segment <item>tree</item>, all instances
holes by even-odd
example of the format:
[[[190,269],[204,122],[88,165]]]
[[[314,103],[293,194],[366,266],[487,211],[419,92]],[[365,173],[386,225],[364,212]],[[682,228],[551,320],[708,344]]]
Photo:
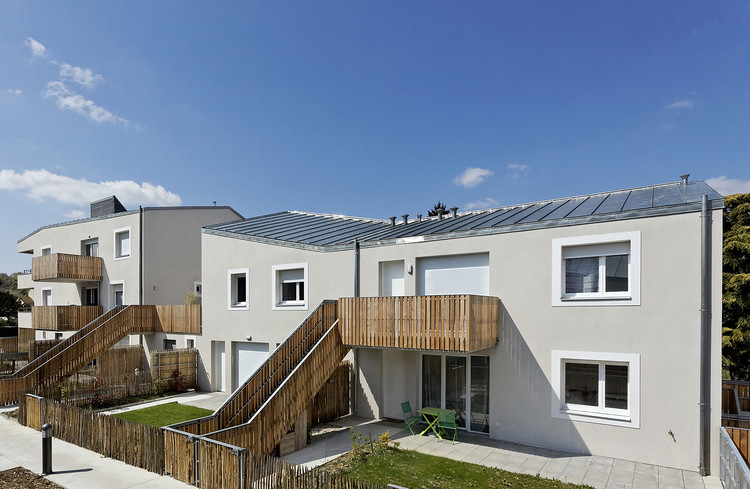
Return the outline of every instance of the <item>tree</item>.
[[[9,292],[4,291],[0,291],[0,317],[7,317],[12,320],[16,318],[18,313],[19,305],[18,298],[13,294]]]
[[[723,297],[722,326],[722,349],[724,366],[732,379],[746,380],[750,379],[750,194],[735,194],[725,197],[725,204],[723,230]]]
[[[428,216],[438,216],[439,212],[437,211],[442,210],[445,215],[446,211],[446,204],[442,204],[439,200],[438,203],[434,205],[432,209],[428,211]]]

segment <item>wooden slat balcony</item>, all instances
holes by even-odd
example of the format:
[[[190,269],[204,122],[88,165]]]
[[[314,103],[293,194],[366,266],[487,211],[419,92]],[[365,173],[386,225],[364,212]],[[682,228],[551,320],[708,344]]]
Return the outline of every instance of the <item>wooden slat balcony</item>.
[[[32,281],[102,281],[102,258],[88,256],[56,253],[32,258]]]
[[[339,326],[344,345],[351,347],[365,347],[454,352],[471,352],[495,346],[498,342],[499,312],[500,300],[495,297],[468,295],[452,295],[448,296],[424,296],[345,298],[339,299]]]
[[[68,305],[66,306],[36,306],[32,307],[32,328],[36,329],[60,331],[68,331],[80,329],[93,321],[102,314],[102,306],[84,306]]]

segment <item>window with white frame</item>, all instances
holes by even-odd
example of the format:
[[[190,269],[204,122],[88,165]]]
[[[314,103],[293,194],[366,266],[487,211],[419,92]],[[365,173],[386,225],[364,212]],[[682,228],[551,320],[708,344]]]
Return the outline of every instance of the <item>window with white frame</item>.
[[[114,252],[115,256],[115,259],[129,258],[131,254],[131,244],[130,227],[126,228],[115,230],[114,235],[114,240],[115,248]]]
[[[232,310],[248,310],[248,299],[249,269],[234,269],[228,271],[228,308]]]
[[[552,351],[552,417],[617,425],[637,428],[639,424],[639,400],[640,358],[638,354],[604,353],[561,351]]]
[[[307,275],[308,267],[306,262],[301,264],[276,265],[272,267],[273,295],[273,299],[272,308],[278,310],[285,309],[290,310],[306,310],[308,293],[307,286]]]
[[[629,232],[558,239],[553,240],[553,276],[552,305],[640,305],[640,232]]]
[[[41,248],[41,254],[42,256],[46,256],[51,255],[52,251],[52,246],[50,245],[48,245]]]

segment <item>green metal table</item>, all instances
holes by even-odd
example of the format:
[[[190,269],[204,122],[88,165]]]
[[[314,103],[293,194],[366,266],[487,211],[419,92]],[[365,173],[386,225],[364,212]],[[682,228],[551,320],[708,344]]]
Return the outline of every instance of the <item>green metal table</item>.
[[[440,413],[448,413],[453,414],[453,411],[449,410],[432,407],[427,407],[417,410],[422,416],[428,424],[427,428],[420,433],[420,436],[431,430],[441,440],[443,439],[440,433],[440,430],[436,429],[437,425],[438,415]]]

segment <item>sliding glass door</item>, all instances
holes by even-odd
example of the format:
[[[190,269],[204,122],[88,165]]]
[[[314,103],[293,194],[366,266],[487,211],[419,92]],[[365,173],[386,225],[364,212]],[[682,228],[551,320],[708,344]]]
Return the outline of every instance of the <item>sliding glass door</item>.
[[[470,431],[489,433],[489,357],[479,356],[468,356],[424,354],[422,358],[421,385],[421,407],[435,407],[452,410],[455,414],[457,425]]]

